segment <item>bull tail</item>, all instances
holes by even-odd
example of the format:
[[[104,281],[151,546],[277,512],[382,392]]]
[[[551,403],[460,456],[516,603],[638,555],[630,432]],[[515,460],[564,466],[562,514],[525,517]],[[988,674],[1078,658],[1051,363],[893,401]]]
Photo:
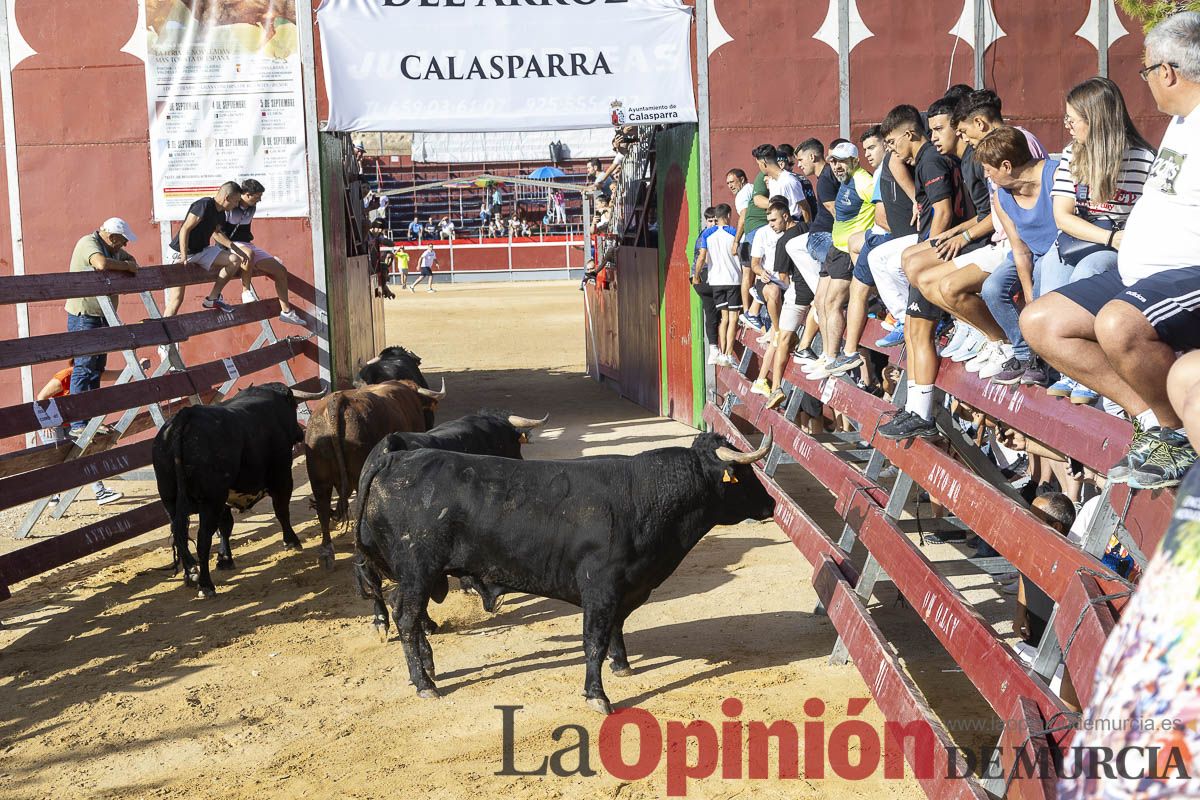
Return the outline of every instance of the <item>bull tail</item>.
[[[338,470],[339,481],[338,488],[338,501],[333,513],[333,518],[341,523],[348,522],[348,512],[349,496],[351,489],[343,446],[344,438],[346,397],[342,394],[338,394],[331,405],[331,409],[335,417],[335,439],[333,443],[334,455]]]

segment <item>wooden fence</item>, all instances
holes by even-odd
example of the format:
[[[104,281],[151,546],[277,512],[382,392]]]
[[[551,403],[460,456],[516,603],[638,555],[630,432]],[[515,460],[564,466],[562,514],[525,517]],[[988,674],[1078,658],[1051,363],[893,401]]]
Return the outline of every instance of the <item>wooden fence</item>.
[[[278,299],[260,300],[235,307],[231,313],[202,311],[161,318],[150,291],[211,282],[212,275],[198,266],[141,267],[136,274],[100,272],[0,277],[0,305],[107,295],[140,295],[149,318],[123,324],[110,303],[101,299],[110,327],[37,336],[0,342],[0,370],[87,355],[116,352],[125,354],[125,370],[114,384],[81,394],[0,408],[0,438],[19,436],[44,428],[46,420],[90,420],[80,437],[0,454],[0,510],[35,503],[20,531],[6,533],[22,537],[31,532],[50,507],[47,497],[57,493],[61,498],[51,511],[59,517],[83,485],[147,467],[151,462],[152,433],[186,404],[219,401],[241,376],[251,375],[278,365],[288,383],[295,383],[287,362],[300,354],[315,361],[315,347],[308,337],[276,338],[268,321],[280,314]],[[9,598],[11,585],[168,524],[165,508],[156,500],[68,532],[37,541],[0,557],[0,600]],[[183,363],[175,346],[191,337],[258,323],[263,329],[250,350],[189,368]],[[167,345],[169,361],[148,374],[132,354],[136,348]],[[104,416],[123,414],[112,430],[100,429]]]
[[[1111,486],[1103,494],[1103,505],[1078,546],[1040,522],[970,439],[965,438],[943,409],[938,421],[951,453],[924,439],[896,442],[874,435],[898,407],[863,390],[846,378],[812,380],[790,362],[785,383],[813,396],[855,423],[861,464],[816,440],[796,425],[801,391],[793,392],[785,408],[766,410],[764,398],[750,392],[750,374],[757,374],[763,349],[750,332],[742,333],[743,356],[738,368],[717,368],[716,403],[706,406],[705,421],[742,448],[753,447],[742,431],[773,432],[775,443],[759,475],[777,501],[776,520],[812,565],[814,586],[840,636],[831,658],[836,663],[852,659],[889,721],[927,723],[934,732],[935,774],[919,778],[929,797],[1053,797],[1053,781],[1013,774],[1017,751],[1062,748],[1074,731],[1050,731],[1075,719],[1047,682],[1064,662],[1083,705],[1091,699],[1096,665],[1102,645],[1133,588],[1099,561],[1112,534],[1118,535],[1142,565],[1165,532],[1174,503],[1173,492],[1133,492],[1126,486]],[[1030,668],[901,529],[898,520],[917,486],[1002,555],[992,568],[1018,570],[1055,600],[1055,611]],[[945,778],[945,764],[962,763],[944,726],[904,670],[893,647],[872,620],[868,605],[880,579],[891,581],[1004,724],[998,769],[1004,777],[980,781]],[[1133,433],[1130,424],[1096,409],[1074,407],[1046,395],[1039,387],[991,386],[966,373],[961,365],[943,361],[937,388],[995,419],[1103,473],[1123,455]],[[785,463],[797,463],[831,491],[845,526],[840,532],[822,530],[775,481],[775,470]],[[898,471],[889,491],[879,477],[888,462]],[[849,557],[857,540],[867,551],[862,567]]]

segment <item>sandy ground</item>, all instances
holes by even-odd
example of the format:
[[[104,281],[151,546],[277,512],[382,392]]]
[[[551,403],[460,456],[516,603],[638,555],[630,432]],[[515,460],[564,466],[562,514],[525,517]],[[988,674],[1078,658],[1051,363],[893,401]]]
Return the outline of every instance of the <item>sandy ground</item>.
[[[605,772],[597,744],[603,718],[586,710],[582,697],[581,615],[574,607],[533,597],[511,597],[494,617],[459,590],[430,611],[444,628],[433,640],[442,700],[420,701],[408,683],[399,642],[379,643],[369,624],[369,605],[353,591],[347,532],[334,539],[339,558],[333,573],[318,568],[313,549],[318,533],[300,463],[292,514],[307,550],[285,554],[273,517],[260,513],[239,519],[235,531],[235,572],[214,572],[218,598],[202,602],[159,568],[170,559],[163,531],[21,585],[0,610],[0,798],[197,797],[656,798],[666,795],[666,758],[646,779],[623,782]],[[720,528],[710,533],[625,627],[635,675],[605,682],[617,707],[640,706],[665,723],[705,719],[720,728],[724,698],[742,700],[741,721],[805,720],[803,702],[813,696],[825,700],[828,728],[844,715],[849,698],[870,696],[854,667],[826,663],[835,635],[827,618],[817,615],[808,565],[773,522]],[[401,297],[389,304],[389,339],[418,351],[432,380],[445,376],[450,394],[439,414],[445,420],[482,407],[504,407],[529,417],[551,412],[551,421],[526,450],[527,458],[560,458],[601,453],[630,453],[689,441],[694,431],[625,402],[584,376],[580,296],[572,283],[456,287]],[[725,780],[718,775],[688,783],[688,797],[923,797],[914,780]],[[583,726],[593,777],[495,775],[503,766],[502,705],[516,706],[514,767],[529,771],[554,751],[578,742],[579,728],[552,738],[559,725]],[[840,530],[824,489],[797,483],[796,492],[817,522]],[[918,659],[909,666],[920,680],[946,685],[938,663]],[[73,528],[100,511],[88,497],[65,521]],[[880,730],[882,716],[873,704],[862,717]],[[562,761],[571,770],[580,762],[577,749]],[[881,605],[891,608],[894,591],[886,584]],[[119,482],[120,488],[142,494],[148,488]]]

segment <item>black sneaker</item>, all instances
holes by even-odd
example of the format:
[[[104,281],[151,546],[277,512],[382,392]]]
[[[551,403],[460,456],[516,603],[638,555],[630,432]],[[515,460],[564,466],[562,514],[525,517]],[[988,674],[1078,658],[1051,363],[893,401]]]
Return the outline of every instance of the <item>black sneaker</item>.
[[[886,439],[899,441],[916,437],[928,439],[937,437],[939,433],[934,423],[908,411],[902,411],[888,423],[879,427],[877,433]]]
[[[1197,454],[1185,436],[1174,429],[1156,426],[1145,433],[1154,439],[1140,463],[1131,459],[1131,470],[1128,483],[1131,487],[1137,489],[1158,489],[1176,486],[1181,482],[1184,475],[1197,459]]]
[[[1019,380],[1020,385],[1047,387],[1051,384],[1050,372],[1046,365],[1038,358],[1035,355],[1028,363],[1024,373]]]
[[[1014,357],[1007,360],[1002,366],[1000,372],[991,377],[991,383],[1001,385],[1014,385],[1020,383],[1022,378],[1030,367],[1030,361],[1022,361]]]
[[[815,362],[820,358],[818,354],[813,351],[811,347],[809,347],[794,352],[792,358],[793,362],[804,364]]]
[[[1140,423],[1134,418],[1133,423],[1133,436],[1127,454],[1109,470],[1106,478],[1109,483],[1129,483],[1134,463],[1141,464],[1144,460],[1150,448],[1155,444],[1156,440],[1143,430]]]

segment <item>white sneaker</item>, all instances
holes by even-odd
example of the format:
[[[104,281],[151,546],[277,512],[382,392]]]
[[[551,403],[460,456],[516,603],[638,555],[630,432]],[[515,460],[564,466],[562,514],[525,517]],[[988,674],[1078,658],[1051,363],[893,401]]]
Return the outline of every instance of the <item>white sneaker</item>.
[[[96,503],[102,506],[122,499],[123,495],[122,493],[106,488],[103,491],[96,494]]]
[[[1005,363],[1009,361],[1013,356],[1011,345],[1005,344],[1001,344],[1000,346],[993,348],[993,355],[989,360],[981,364],[977,372],[978,376],[982,379],[989,379],[1003,371]]]
[[[833,373],[829,371],[835,359],[831,359],[814,363],[812,370],[806,369],[801,369],[807,377],[813,380],[822,380],[831,376]]]
[[[170,352],[170,348],[166,345],[159,345],[157,348],[158,356],[159,354],[160,361],[167,361],[169,357]]]
[[[721,364],[721,358],[720,360],[721,353],[715,345],[709,345],[706,363],[713,366]]]
[[[286,323],[303,327],[307,327],[305,320],[299,316],[295,309],[291,309],[280,314],[278,318],[281,321]]]
[[[252,288],[251,290],[243,290],[241,294],[241,300],[243,304],[257,301],[258,299]]]
[[[956,363],[960,363],[967,362],[979,355],[983,348],[987,343],[987,339],[982,334],[975,332],[969,340],[965,343],[951,356],[951,360]]]
[[[756,339],[757,343],[762,346],[771,346],[773,343],[775,334],[773,329],[764,333]]]
[[[720,365],[737,368],[738,362],[734,357],[728,354],[720,354]]]
[[[946,358],[951,357],[957,352],[973,338],[973,329],[964,322],[960,321],[956,323],[955,332],[939,355]]]
[[[977,354],[965,363],[966,372],[977,373],[982,365],[992,359],[996,350],[1000,347],[1000,342],[987,341],[982,346]]]
[[[802,367],[802,372],[808,377],[815,378],[814,373],[828,365],[832,360],[822,353],[817,360],[808,363]]]

